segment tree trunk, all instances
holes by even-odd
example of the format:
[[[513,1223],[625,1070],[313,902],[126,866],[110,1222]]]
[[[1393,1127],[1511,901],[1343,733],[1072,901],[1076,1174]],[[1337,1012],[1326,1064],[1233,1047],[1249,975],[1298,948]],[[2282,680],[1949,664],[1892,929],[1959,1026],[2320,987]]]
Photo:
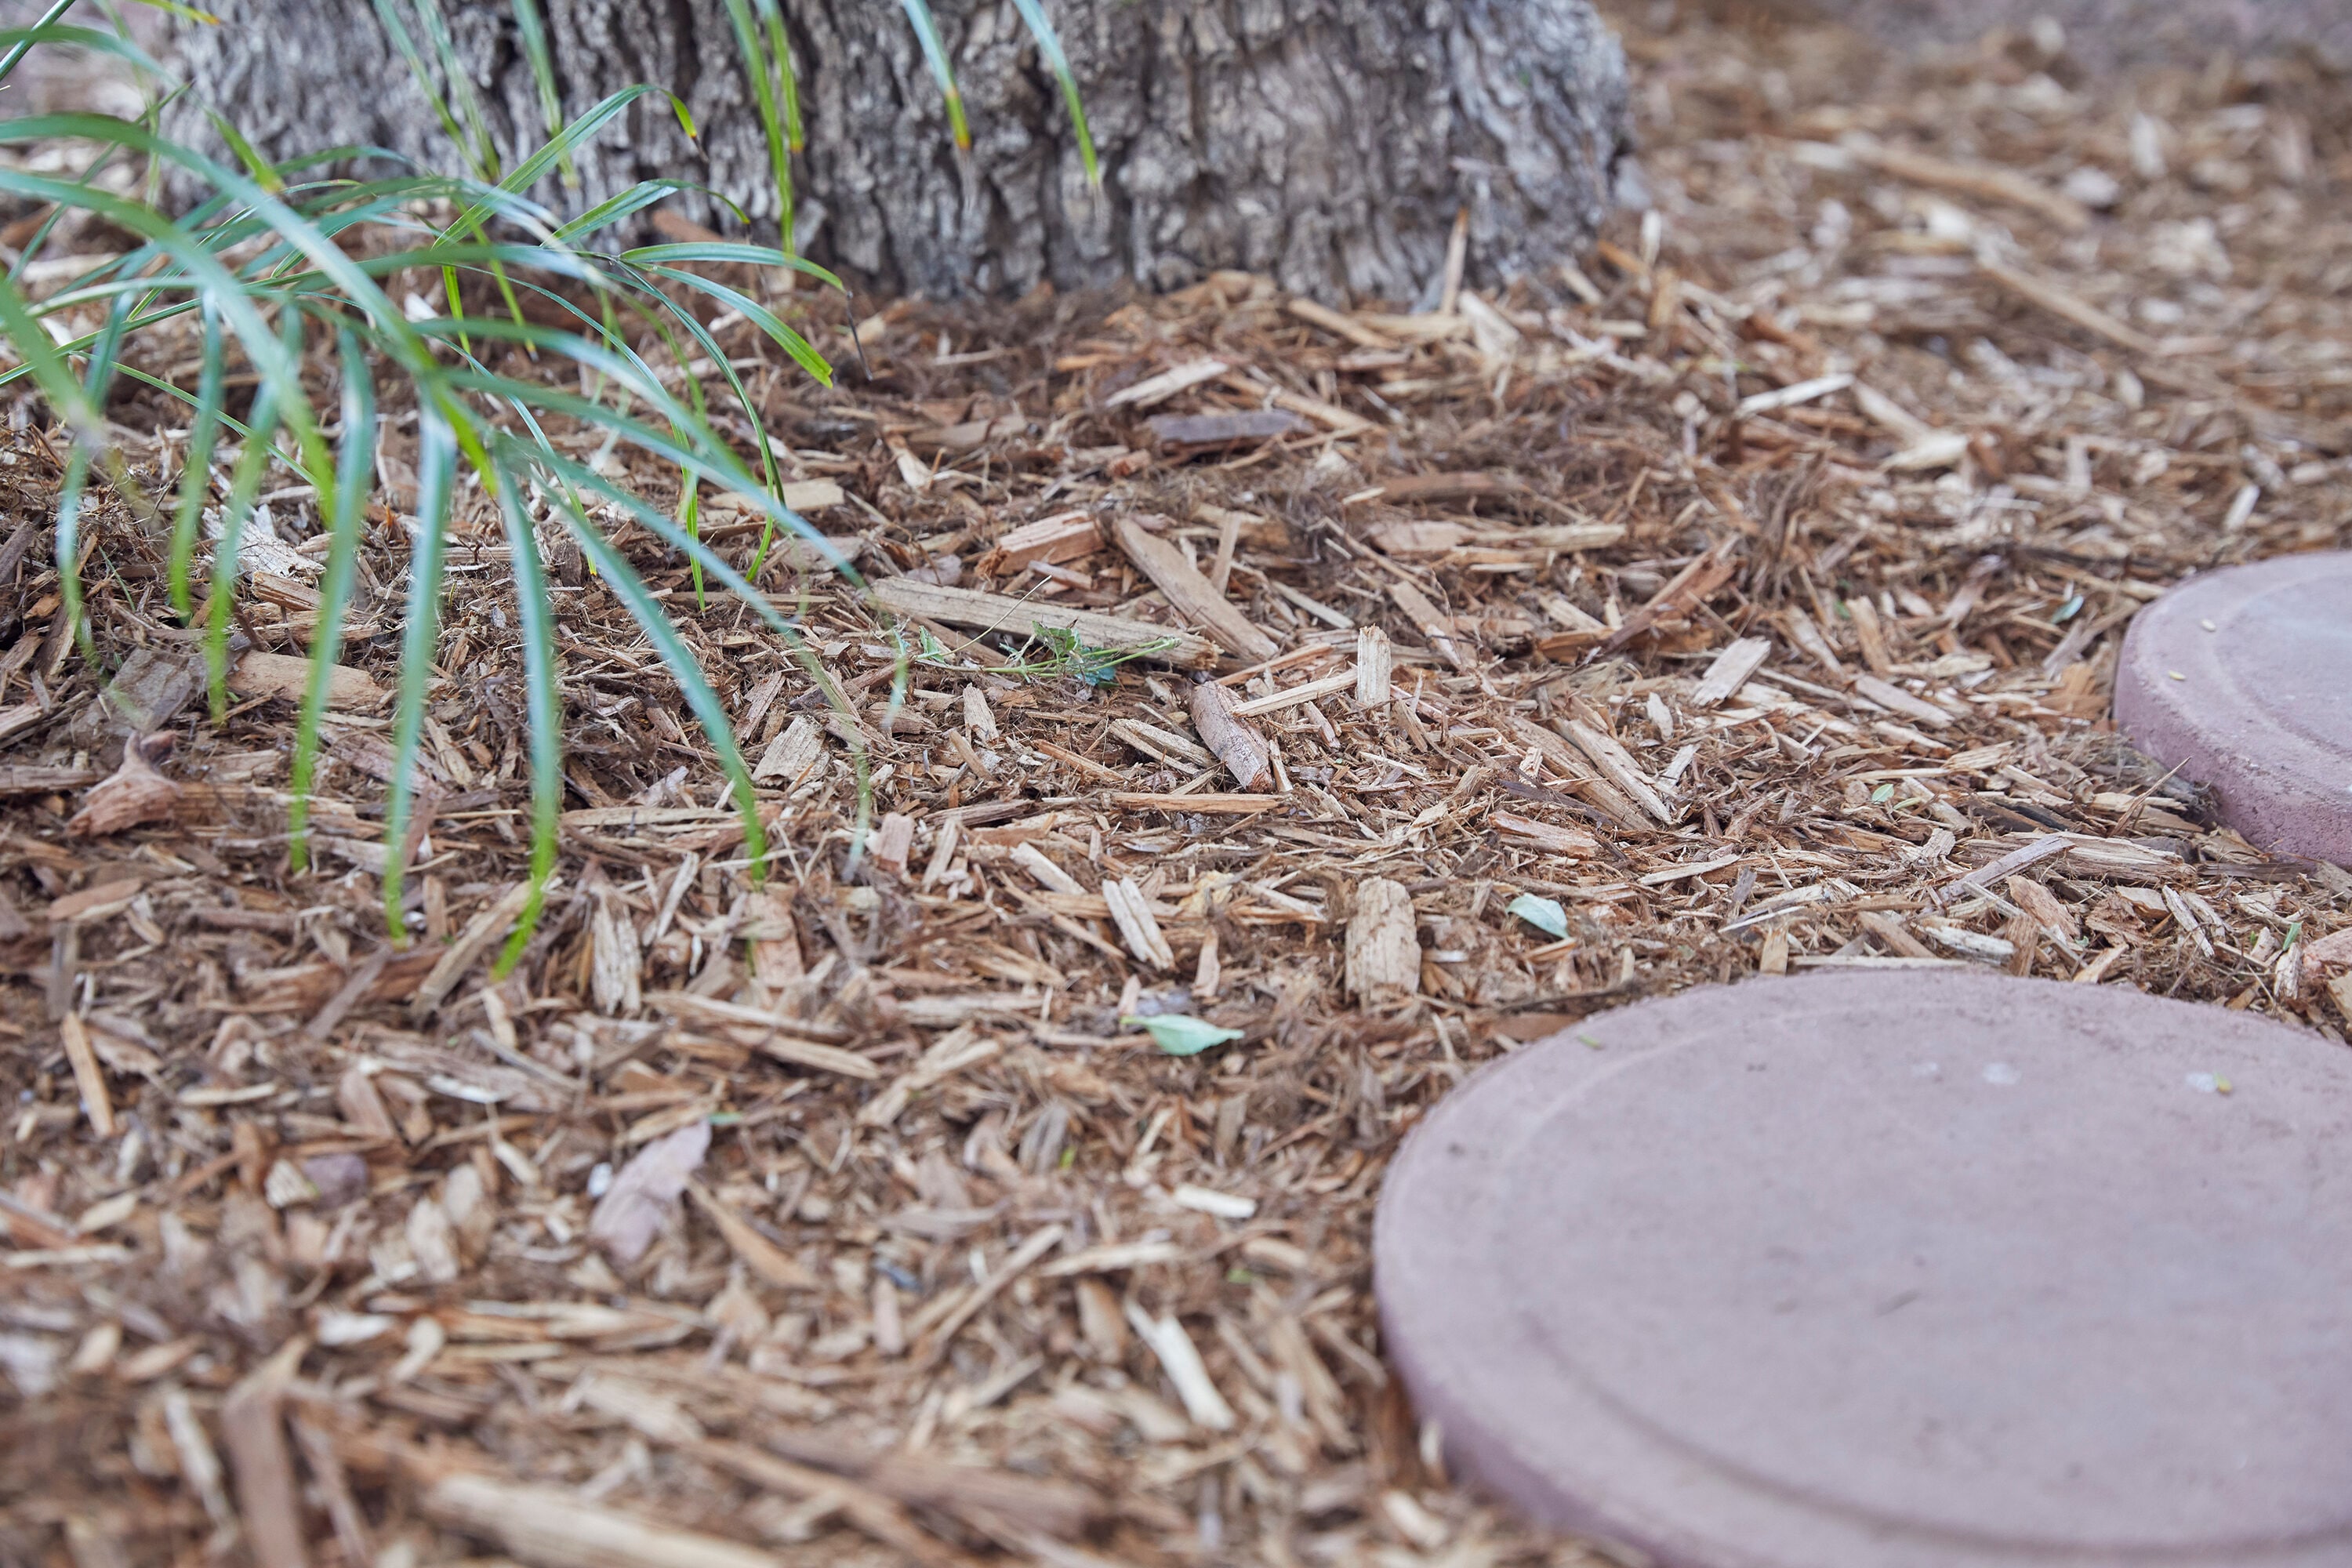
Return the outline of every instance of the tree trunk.
[[[1048,0],[1101,152],[1102,188],[1089,190],[1058,91],[1007,0],[941,0],[934,8],[964,97],[975,146],[960,158],[911,27],[889,0],[784,0],[806,115],[807,150],[795,160],[796,237],[803,251],[888,290],[940,298],[1134,282],[1166,289],[1228,267],[1273,275],[1285,288],[1327,299],[1423,300],[1440,279],[1457,212],[1468,211],[1468,277],[1486,283],[1547,272],[1589,240],[1606,206],[1627,133],[1623,55],[1586,0]],[[772,241],[779,205],[760,121],[722,0],[541,0],[567,116],[635,82],[667,87],[689,104],[702,144],[689,143],[659,100],[644,100],[579,155],[580,191],[543,185],[539,199],[572,212],[653,175],[689,178],[724,194],[753,216],[755,236]],[[339,145],[379,145],[441,170],[462,166],[367,0],[206,0],[226,25],[184,31],[179,59],[202,97],[273,160]],[[508,0],[441,0],[506,161],[545,140],[536,90]],[[719,204],[688,194],[671,205],[712,227],[741,232]],[[190,104],[172,128],[185,140],[219,146],[200,109]]]

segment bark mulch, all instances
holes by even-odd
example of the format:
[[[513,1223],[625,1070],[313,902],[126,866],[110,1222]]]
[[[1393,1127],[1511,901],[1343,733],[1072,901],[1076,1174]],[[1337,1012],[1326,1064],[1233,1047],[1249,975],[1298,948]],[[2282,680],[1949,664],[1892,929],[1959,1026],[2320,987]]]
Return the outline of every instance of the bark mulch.
[[[1384,1163],[1416,1117],[1483,1060],[1631,998],[1835,965],[1980,963],[2247,1008],[2341,1038],[2352,1006],[2352,877],[2249,845],[2110,731],[2107,681],[2129,617],[2174,580],[2210,564],[2352,542],[2352,91],[2305,65],[2230,63],[2088,85],[2021,39],[1903,65],[1835,33],[1631,20],[1653,207],[1534,291],[1445,293],[1433,313],[1328,312],[1231,275],[1163,300],[882,310],[838,391],[820,390],[726,327],[809,513],[856,554],[922,654],[899,700],[884,623],[838,580],[781,557],[765,579],[859,711],[853,731],[766,633],[639,532],[626,545],[676,612],[745,736],[777,848],[756,885],[709,749],[600,578],[559,573],[570,794],[549,920],[513,977],[488,976],[524,864],[520,663],[488,509],[463,518],[404,948],[388,946],[376,903],[402,550],[396,481],[381,513],[318,810],[321,868],[288,869],[289,661],[305,647],[318,558],[306,497],[286,481],[248,584],[236,706],[212,723],[163,604],[155,544],[104,509],[89,575],[100,648],[152,736],[131,750],[58,625],[46,528],[55,454],[20,418],[0,479],[0,1561],[31,1563],[1585,1563],[1588,1549],[1524,1532],[1453,1486],[1381,1359],[1366,1243]],[[1129,1020],[1196,1017],[1238,1037],[1183,1057]],[[160,408],[118,408],[158,475],[177,468]],[[854,862],[855,737],[869,756],[877,829]],[[745,560],[754,533],[719,506],[702,525]],[[1071,638],[1004,635],[1058,616]]]

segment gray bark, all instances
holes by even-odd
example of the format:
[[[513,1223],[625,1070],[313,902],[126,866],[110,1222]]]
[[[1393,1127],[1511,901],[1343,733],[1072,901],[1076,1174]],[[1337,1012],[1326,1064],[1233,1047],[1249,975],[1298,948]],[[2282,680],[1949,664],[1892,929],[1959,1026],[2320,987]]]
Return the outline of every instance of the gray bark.
[[[1456,212],[1466,207],[1473,281],[1545,274],[1588,241],[1605,209],[1626,136],[1624,58],[1587,0],[1049,0],[1102,154],[1103,187],[1090,191],[1055,87],[1006,0],[941,0],[934,6],[964,94],[975,147],[959,158],[910,27],[889,0],[785,0],[805,104],[808,150],[796,161],[797,236],[803,249],[887,290],[940,298],[1132,282],[1166,289],[1227,267],[1273,275],[1286,288],[1328,299],[1417,299],[1441,272]],[[702,145],[683,137],[667,108],[645,100],[580,157],[581,192],[543,185],[540,199],[571,210],[656,174],[691,178],[726,194],[753,215],[755,235],[772,241],[778,205],[761,131],[722,0],[542,0],[567,116],[634,82],[668,87],[690,105]],[[380,146],[442,170],[460,164],[366,0],[207,0],[226,25],[184,32],[178,58],[199,91],[272,159],[349,143]],[[544,139],[534,86],[505,0],[442,0],[508,160]],[[715,202],[682,196],[674,205],[700,222],[740,232]],[[173,129],[200,144],[215,137],[193,105]]]

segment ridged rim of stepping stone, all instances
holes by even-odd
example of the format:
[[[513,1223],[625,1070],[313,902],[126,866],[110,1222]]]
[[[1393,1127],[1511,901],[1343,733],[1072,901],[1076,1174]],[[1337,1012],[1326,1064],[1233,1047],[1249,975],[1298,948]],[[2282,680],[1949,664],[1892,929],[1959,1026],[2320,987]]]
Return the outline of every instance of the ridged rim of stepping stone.
[[[2352,552],[2321,552],[2276,558],[2194,577],[2140,612],[2128,631],[2117,671],[2115,704],[2117,723],[2137,747],[2195,782],[2213,786],[2223,819],[2258,847],[2352,865]]]
[[[1601,1016],[1490,1066],[1440,1104],[1407,1141],[1388,1177],[1375,1226],[1375,1281],[1387,1351],[1456,1470],[1541,1521],[1631,1545],[1682,1568],[2103,1568],[2342,1567],[2352,1549],[2352,1053],[2286,1025],[2122,989],[1937,971],[1838,973],[1698,990]]]

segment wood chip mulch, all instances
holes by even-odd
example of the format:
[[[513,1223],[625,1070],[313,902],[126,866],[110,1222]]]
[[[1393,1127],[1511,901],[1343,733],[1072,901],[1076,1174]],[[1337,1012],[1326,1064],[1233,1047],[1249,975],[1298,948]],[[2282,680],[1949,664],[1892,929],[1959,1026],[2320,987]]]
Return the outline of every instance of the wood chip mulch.
[[[0,565],[0,1561],[425,1564],[490,1553],[537,1563],[1573,1563],[1599,1558],[1510,1524],[1450,1482],[1381,1360],[1366,1240],[1385,1162],[1418,1115],[1483,1060],[1634,997],[1827,966],[1968,963],[2245,1007],[2341,1038],[2352,1009],[2352,877],[2246,844],[2106,723],[2110,670],[2131,615],[2188,572],[2352,542],[2352,91],[2296,63],[2151,73],[2093,89],[2022,41],[1898,66],[1832,34],[1629,26],[1654,205],[1536,293],[1437,289],[1421,312],[1328,311],[1231,275],[1160,300],[884,309],[835,392],[724,326],[809,515],[856,555],[928,658],[897,704],[884,623],[835,579],[786,551],[762,579],[857,705],[877,827],[854,868],[851,733],[770,636],[637,530],[624,542],[680,618],[755,759],[776,856],[755,886],[710,749],[599,577],[559,573],[570,787],[558,891],[522,967],[488,978],[524,864],[520,664],[488,507],[462,520],[404,949],[375,912],[403,539],[389,492],[331,731],[315,873],[287,868],[288,683],[315,604],[315,520],[291,481],[269,501],[279,545],[251,562],[236,706],[214,725],[164,608],[155,545],[106,513],[89,574],[99,645],[150,736],[131,748],[58,624],[46,532],[53,451],[19,418]],[[1063,649],[1006,633],[1043,621],[1147,657],[1077,679]],[[1181,1057],[1128,1021],[1180,1016],[1238,1036]],[[116,411],[177,472],[161,408]],[[747,561],[755,532],[714,505],[704,531]]]

